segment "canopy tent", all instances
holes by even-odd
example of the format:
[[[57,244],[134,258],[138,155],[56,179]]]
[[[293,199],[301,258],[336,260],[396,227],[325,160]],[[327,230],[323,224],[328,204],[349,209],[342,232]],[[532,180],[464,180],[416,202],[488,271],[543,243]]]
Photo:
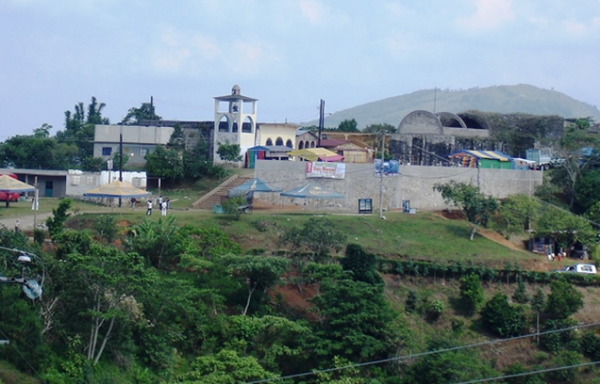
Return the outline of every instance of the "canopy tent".
[[[234,196],[246,194],[246,193],[251,191],[254,192],[280,192],[283,190],[279,188],[274,188],[265,183],[264,181],[258,178],[253,178],[242,184],[232,189],[228,190],[228,196]]]
[[[313,182],[311,182],[301,186],[281,193],[280,196],[285,197],[297,198],[318,199],[333,199],[344,198],[345,196],[339,193],[320,186]]]
[[[17,193],[26,192],[30,192],[35,190],[35,187],[23,182],[19,181],[19,180],[9,176],[9,175],[4,174],[0,176],[0,192],[9,193],[13,192]],[[6,200],[6,207],[9,207],[10,198],[7,195]]]
[[[35,190],[35,187],[28,184],[20,181],[9,176],[5,174],[0,176],[0,191],[5,192],[30,192]]]
[[[324,148],[306,148],[288,152],[288,156],[297,156],[309,161],[323,161],[328,162],[341,161],[344,157]]]
[[[111,198],[131,198],[142,197],[146,196],[151,195],[151,193],[141,189],[139,189],[128,183],[117,180],[112,182],[93,189],[89,190],[82,195],[86,197]]]

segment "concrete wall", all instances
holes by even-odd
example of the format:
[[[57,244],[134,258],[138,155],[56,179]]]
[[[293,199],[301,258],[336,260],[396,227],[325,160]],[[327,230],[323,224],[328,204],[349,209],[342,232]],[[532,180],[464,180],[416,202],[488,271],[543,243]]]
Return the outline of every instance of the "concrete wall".
[[[440,193],[432,191],[434,184],[447,182],[451,180],[479,185],[484,194],[500,198],[519,193],[526,194],[533,193],[535,187],[542,184],[543,172],[539,171],[508,170],[500,169],[480,169],[453,167],[400,166],[400,176],[383,177],[383,206],[385,210],[401,209],[403,200],[410,200],[411,207],[426,210],[437,210],[446,207]],[[272,186],[281,188],[285,191],[313,181],[322,186],[345,195],[345,199],[316,200],[282,198],[276,193],[262,193],[255,195],[258,199],[277,204],[291,204],[304,206],[308,208],[331,209],[358,213],[358,200],[364,198],[372,198],[375,211],[379,206],[380,178],[374,176],[374,164],[346,164],[346,176],[343,180],[321,179],[307,179],[305,175],[305,162],[283,161],[268,161],[258,160],[255,167],[255,177],[260,178]]]

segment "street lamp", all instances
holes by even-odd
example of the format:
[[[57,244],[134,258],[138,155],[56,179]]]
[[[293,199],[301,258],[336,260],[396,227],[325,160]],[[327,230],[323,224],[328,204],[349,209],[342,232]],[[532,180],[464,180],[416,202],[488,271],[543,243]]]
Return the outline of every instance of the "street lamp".
[[[42,292],[43,277],[41,285],[38,281],[32,278],[26,277],[26,267],[31,264],[33,260],[32,257],[39,259],[36,255],[20,250],[12,248],[0,247],[0,249],[16,253],[18,254],[16,261],[21,265],[21,277],[14,277],[0,276],[0,283],[16,284],[20,284],[25,295],[31,300],[35,300],[41,297]]]

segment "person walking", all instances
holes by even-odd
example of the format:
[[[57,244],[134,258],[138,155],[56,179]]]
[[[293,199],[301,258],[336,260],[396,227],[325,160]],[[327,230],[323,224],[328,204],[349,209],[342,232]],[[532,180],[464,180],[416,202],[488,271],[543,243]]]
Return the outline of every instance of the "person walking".
[[[167,216],[167,204],[164,200],[161,204],[160,208],[161,210],[161,216]]]
[[[153,206],[152,200],[148,200],[147,205],[147,210],[146,215],[148,216],[152,214],[152,210]]]
[[[15,233],[18,233],[20,229],[20,222],[18,218],[15,223]]]

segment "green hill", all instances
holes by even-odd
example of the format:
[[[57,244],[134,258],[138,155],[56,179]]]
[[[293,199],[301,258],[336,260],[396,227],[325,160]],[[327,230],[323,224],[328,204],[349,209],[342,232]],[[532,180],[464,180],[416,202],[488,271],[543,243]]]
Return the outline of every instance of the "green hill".
[[[597,107],[574,99],[558,91],[539,88],[531,85],[520,84],[508,86],[496,86],[463,90],[433,89],[420,90],[412,93],[388,98],[361,105],[334,113],[326,118],[326,127],[333,127],[338,125],[341,121],[354,118],[357,122],[359,130],[371,124],[385,123],[397,126],[406,115],[415,110],[422,110],[459,113],[471,110],[478,110],[484,112],[511,113],[521,113],[539,115],[556,115],[567,118],[593,117],[596,121],[600,120],[600,111]],[[318,121],[311,121],[304,125],[317,125]]]

